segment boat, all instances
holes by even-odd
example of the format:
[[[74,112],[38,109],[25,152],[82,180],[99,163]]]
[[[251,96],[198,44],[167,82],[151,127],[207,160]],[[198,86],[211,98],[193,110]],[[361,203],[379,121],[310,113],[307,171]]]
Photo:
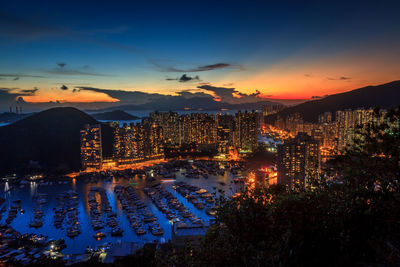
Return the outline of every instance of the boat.
[[[39,228],[42,227],[43,223],[41,220],[34,220],[30,222],[29,227],[35,228]]]
[[[117,227],[115,228],[113,228],[111,232],[111,235],[114,236],[121,236],[123,232],[123,230],[121,228]]]
[[[106,237],[106,234],[102,232],[98,232],[94,234],[93,237],[98,240],[102,239],[102,238]]]
[[[137,228],[135,231],[137,235],[142,235],[146,233],[146,231],[142,228]]]

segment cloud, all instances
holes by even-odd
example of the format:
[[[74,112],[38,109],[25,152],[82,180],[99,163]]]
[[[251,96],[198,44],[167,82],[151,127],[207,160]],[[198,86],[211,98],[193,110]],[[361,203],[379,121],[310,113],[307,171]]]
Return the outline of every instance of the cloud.
[[[28,89],[20,90],[20,92],[24,95],[29,94],[27,95],[32,95],[36,93],[39,89],[36,87],[33,88],[35,89]]]
[[[138,104],[143,104],[147,103],[151,100],[155,100],[160,99],[166,97],[166,96],[161,94],[155,93],[147,93],[139,91],[114,90],[112,89],[105,89],[89,87],[76,87],[76,89],[81,90],[91,91],[101,93],[107,94],[109,96],[114,99],[119,100],[120,104],[129,104],[133,103]]]
[[[343,81],[353,79],[350,77],[342,76],[340,77],[335,78],[329,77],[326,79],[330,80],[342,80]]]
[[[15,81],[15,78],[25,77],[30,78],[46,78],[45,76],[33,75],[17,73],[12,74],[13,73],[9,74],[0,74],[0,77],[10,77],[14,78]]]
[[[177,68],[173,66],[169,66],[153,61],[148,61],[152,64],[160,71],[167,72],[199,72],[216,70],[220,69],[231,68],[243,68],[240,66],[238,66],[226,63],[218,63],[206,65],[204,65],[192,68]]]
[[[16,81],[20,79],[20,77],[16,77],[12,80]]]
[[[90,72],[78,70],[76,69],[57,68],[56,69],[48,70],[44,71],[49,74],[60,75],[79,76],[106,76],[104,77],[110,76],[110,75],[99,73]]]
[[[234,88],[222,87],[217,87],[209,85],[202,85],[197,87],[198,88],[211,92],[214,96],[217,101],[220,101],[228,103],[245,103],[258,102],[263,100],[263,98],[269,97],[264,95],[259,91],[257,89],[255,93],[248,94],[239,91]]]
[[[18,88],[0,88],[0,106],[1,108],[10,107],[8,106],[15,104],[18,100],[19,102],[23,101],[22,96],[29,96],[35,94],[39,89],[35,87],[34,89],[27,89],[21,90]]]
[[[185,74],[184,73],[181,77],[177,78],[168,78],[165,80],[170,81],[178,81],[183,83],[185,82],[196,81],[200,81],[200,79],[198,75],[194,76],[195,77],[188,76]]]
[[[68,90],[68,87],[65,85],[63,85],[59,88],[62,90]]]
[[[57,65],[61,68],[65,67],[67,64],[65,63],[59,62],[61,63],[57,63]]]
[[[180,96],[182,96],[186,98],[200,97],[209,98],[213,98],[213,96],[209,94],[203,93],[205,92],[200,92],[199,89],[185,89],[187,90],[182,90],[175,93],[179,95]]]

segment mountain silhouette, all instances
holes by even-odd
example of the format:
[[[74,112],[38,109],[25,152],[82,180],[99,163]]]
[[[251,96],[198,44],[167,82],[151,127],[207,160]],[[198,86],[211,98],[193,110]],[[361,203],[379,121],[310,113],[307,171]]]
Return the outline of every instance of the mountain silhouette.
[[[374,86],[369,86],[342,93],[331,95],[319,100],[315,100],[307,102],[291,107],[286,108],[278,113],[273,115],[271,115],[266,118],[267,122],[273,122],[278,116],[285,118],[290,114],[299,113],[305,121],[312,122],[317,122],[318,116],[324,112],[330,111],[334,115],[337,110],[378,107],[385,109],[394,108],[400,104],[400,81],[394,81],[385,84]]]
[[[135,120],[140,118],[138,117],[137,117],[127,113],[127,112],[120,110],[115,110],[107,112],[91,114],[92,117],[98,120],[117,120],[115,121],[122,120]]]
[[[6,126],[0,127],[0,145],[1,149],[0,158],[1,163],[0,168],[1,173],[12,171],[29,171],[33,167],[41,170],[53,172],[66,172],[79,170],[81,166],[80,159],[80,131],[85,124],[98,124],[99,122],[89,115],[77,109],[69,107],[60,107],[50,109],[37,113]],[[110,126],[102,123],[103,155],[108,157],[112,152],[112,130]]]

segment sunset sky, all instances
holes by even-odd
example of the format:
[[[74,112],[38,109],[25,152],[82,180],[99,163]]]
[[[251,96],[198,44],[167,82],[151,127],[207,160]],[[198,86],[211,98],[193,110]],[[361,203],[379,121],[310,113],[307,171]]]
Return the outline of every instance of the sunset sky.
[[[124,91],[139,91],[149,94],[176,95],[183,91],[188,95],[199,93],[211,94],[215,99],[230,102],[263,99],[304,99],[346,91],[368,85],[373,85],[400,79],[400,1],[360,1],[356,3],[336,1],[182,1],[39,1],[15,1],[0,1],[0,99],[3,106],[20,95],[28,102],[45,102],[50,101],[75,102],[122,101],[120,94],[113,94],[111,90]]]

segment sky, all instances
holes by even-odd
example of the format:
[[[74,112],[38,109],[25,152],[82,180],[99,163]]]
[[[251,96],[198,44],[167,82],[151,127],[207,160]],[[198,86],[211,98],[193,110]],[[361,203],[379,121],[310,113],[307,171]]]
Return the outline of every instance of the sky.
[[[25,102],[96,103],[123,103],[142,104],[151,99],[167,96],[206,96],[218,101],[237,103],[287,99],[313,99],[358,88],[400,79],[400,1],[173,1],[15,1],[0,1],[0,108],[7,107],[20,96]]]

